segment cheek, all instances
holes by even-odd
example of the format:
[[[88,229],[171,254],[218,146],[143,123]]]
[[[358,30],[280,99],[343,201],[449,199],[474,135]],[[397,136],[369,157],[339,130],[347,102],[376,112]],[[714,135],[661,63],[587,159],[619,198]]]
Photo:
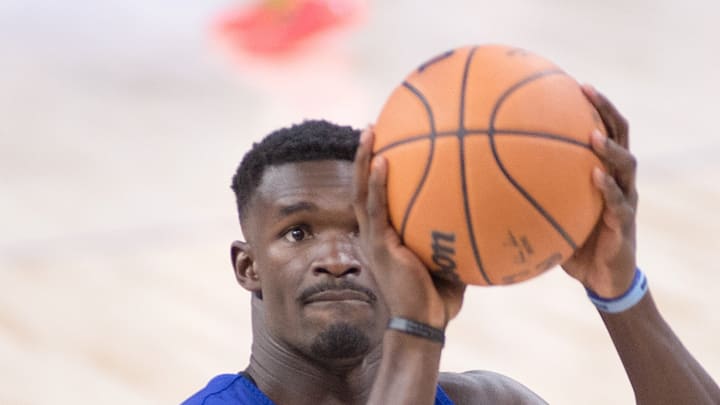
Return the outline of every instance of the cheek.
[[[297,254],[297,249],[283,240],[275,240],[266,244],[264,249],[264,253],[260,259],[268,265],[273,266],[270,268],[282,268],[290,265]]]
[[[283,312],[295,304],[295,299],[298,295],[301,284],[303,279],[305,258],[303,254],[299,252],[294,252],[290,249],[274,246],[269,246],[262,257],[257,257],[256,262],[258,274],[260,278],[262,292],[265,303],[271,310],[279,310]]]
[[[297,284],[302,277],[306,266],[306,260],[307,254],[299,249],[294,249],[286,244],[281,242],[277,242],[268,245],[261,257],[257,257],[256,260],[261,280],[265,280],[277,287],[283,287],[287,288]]]

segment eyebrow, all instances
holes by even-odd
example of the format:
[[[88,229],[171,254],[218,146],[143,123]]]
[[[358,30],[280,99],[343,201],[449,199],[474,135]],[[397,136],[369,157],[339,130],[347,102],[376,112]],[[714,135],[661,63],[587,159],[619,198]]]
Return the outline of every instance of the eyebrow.
[[[304,211],[308,211],[313,212],[318,210],[317,206],[309,202],[305,201],[301,201],[299,202],[283,206],[281,206],[278,212],[278,216],[283,217],[289,216],[298,212]]]

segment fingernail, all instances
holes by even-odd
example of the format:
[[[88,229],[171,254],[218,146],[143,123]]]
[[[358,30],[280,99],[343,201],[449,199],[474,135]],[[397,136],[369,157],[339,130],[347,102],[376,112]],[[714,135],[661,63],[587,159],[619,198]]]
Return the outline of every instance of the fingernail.
[[[369,136],[369,130],[367,129],[363,131],[362,131],[359,139],[359,143],[362,144],[366,143],[367,139]]]
[[[605,174],[602,169],[598,168],[600,167],[595,166],[593,169],[593,173],[592,174],[594,179],[597,184],[601,184],[604,180]]]
[[[595,88],[591,85],[587,83],[583,83],[579,85],[582,87],[581,88],[585,94],[591,97],[595,95],[596,93]]]
[[[598,129],[594,129],[591,134],[591,135],[593,142],[595,142],[597,146],[603,146],[607,140],[607,137],[599,130]]]

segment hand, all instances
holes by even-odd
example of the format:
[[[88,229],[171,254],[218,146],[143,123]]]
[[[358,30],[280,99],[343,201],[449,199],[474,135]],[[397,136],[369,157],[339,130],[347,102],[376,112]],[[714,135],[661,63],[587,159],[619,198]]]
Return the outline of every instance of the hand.
[[[455,318],[461,307],[466,285],[433,278],[427,268],[414,253],[402,244],[399,236],[388,221],[386,184],[387,178],[387,162],[384,157],[378,156],[371,160],[373,139],[372,129],[368,128],[362,133],[354,164],[354,207],[359,225],[359,232],[362,248],[367,264],[384,298],[391,315],[405,317],[443,330],[451,318]]]
[[[604,298],[614,298],[623,294],[629,287],[633,279],[636,262],[635,218],[638,199],[635,182],[636,168],[636,160],[628,149],[628,123],[608,100],[590,86],[584,85],[583,92],[599,112],[608,132],[608,138],[598,132],[591,134],[591,144],[594,151],[605,164],[605,169],[595,168],[593,175],[593,182],[603,195],[604,205],[600,220],[586,242],[562,266],[567,273],[578,280],[587,288]]]

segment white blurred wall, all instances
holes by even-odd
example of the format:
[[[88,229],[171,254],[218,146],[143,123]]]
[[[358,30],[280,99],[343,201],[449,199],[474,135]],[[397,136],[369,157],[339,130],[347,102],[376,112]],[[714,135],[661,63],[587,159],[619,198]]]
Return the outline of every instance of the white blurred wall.
[[[719,267],[715,259],[720,247],[720,166],[716,111],[720,91],[719,4],[711,1],[574,1],[560,0],[460,1],[446,2],[397,0],[371,3],[366,23],[313,51],[309,60],[295,60],[284,65],[234,64],[210,45],[208,22],[232,1],[80,1],[0,0],[0,404],[76,404],[177,403],[204,385],[216,373],[244,369],[249,353],[249,296],[233,280],[228,253],[230,240],[240,238],[229,181],[235,167],[250,144],[272,129],[306,118],[320,117],[360,126],[373,121],[389,91],[415,66],[441,51],[471,43],[507,43],[530,49],[555,61],[573,75],[607,93],[631,122],[631,145],[640,162],[639,257],[660,308],[686,344],[716,379],[720,377]],[[461,317],[452,323],[442,365],[445,370],[490,369],[514,376],[554,404],[632,403],[632,393],[600,320],[579,286],[557,269],[531,281],[510,288],[470,288]]]

